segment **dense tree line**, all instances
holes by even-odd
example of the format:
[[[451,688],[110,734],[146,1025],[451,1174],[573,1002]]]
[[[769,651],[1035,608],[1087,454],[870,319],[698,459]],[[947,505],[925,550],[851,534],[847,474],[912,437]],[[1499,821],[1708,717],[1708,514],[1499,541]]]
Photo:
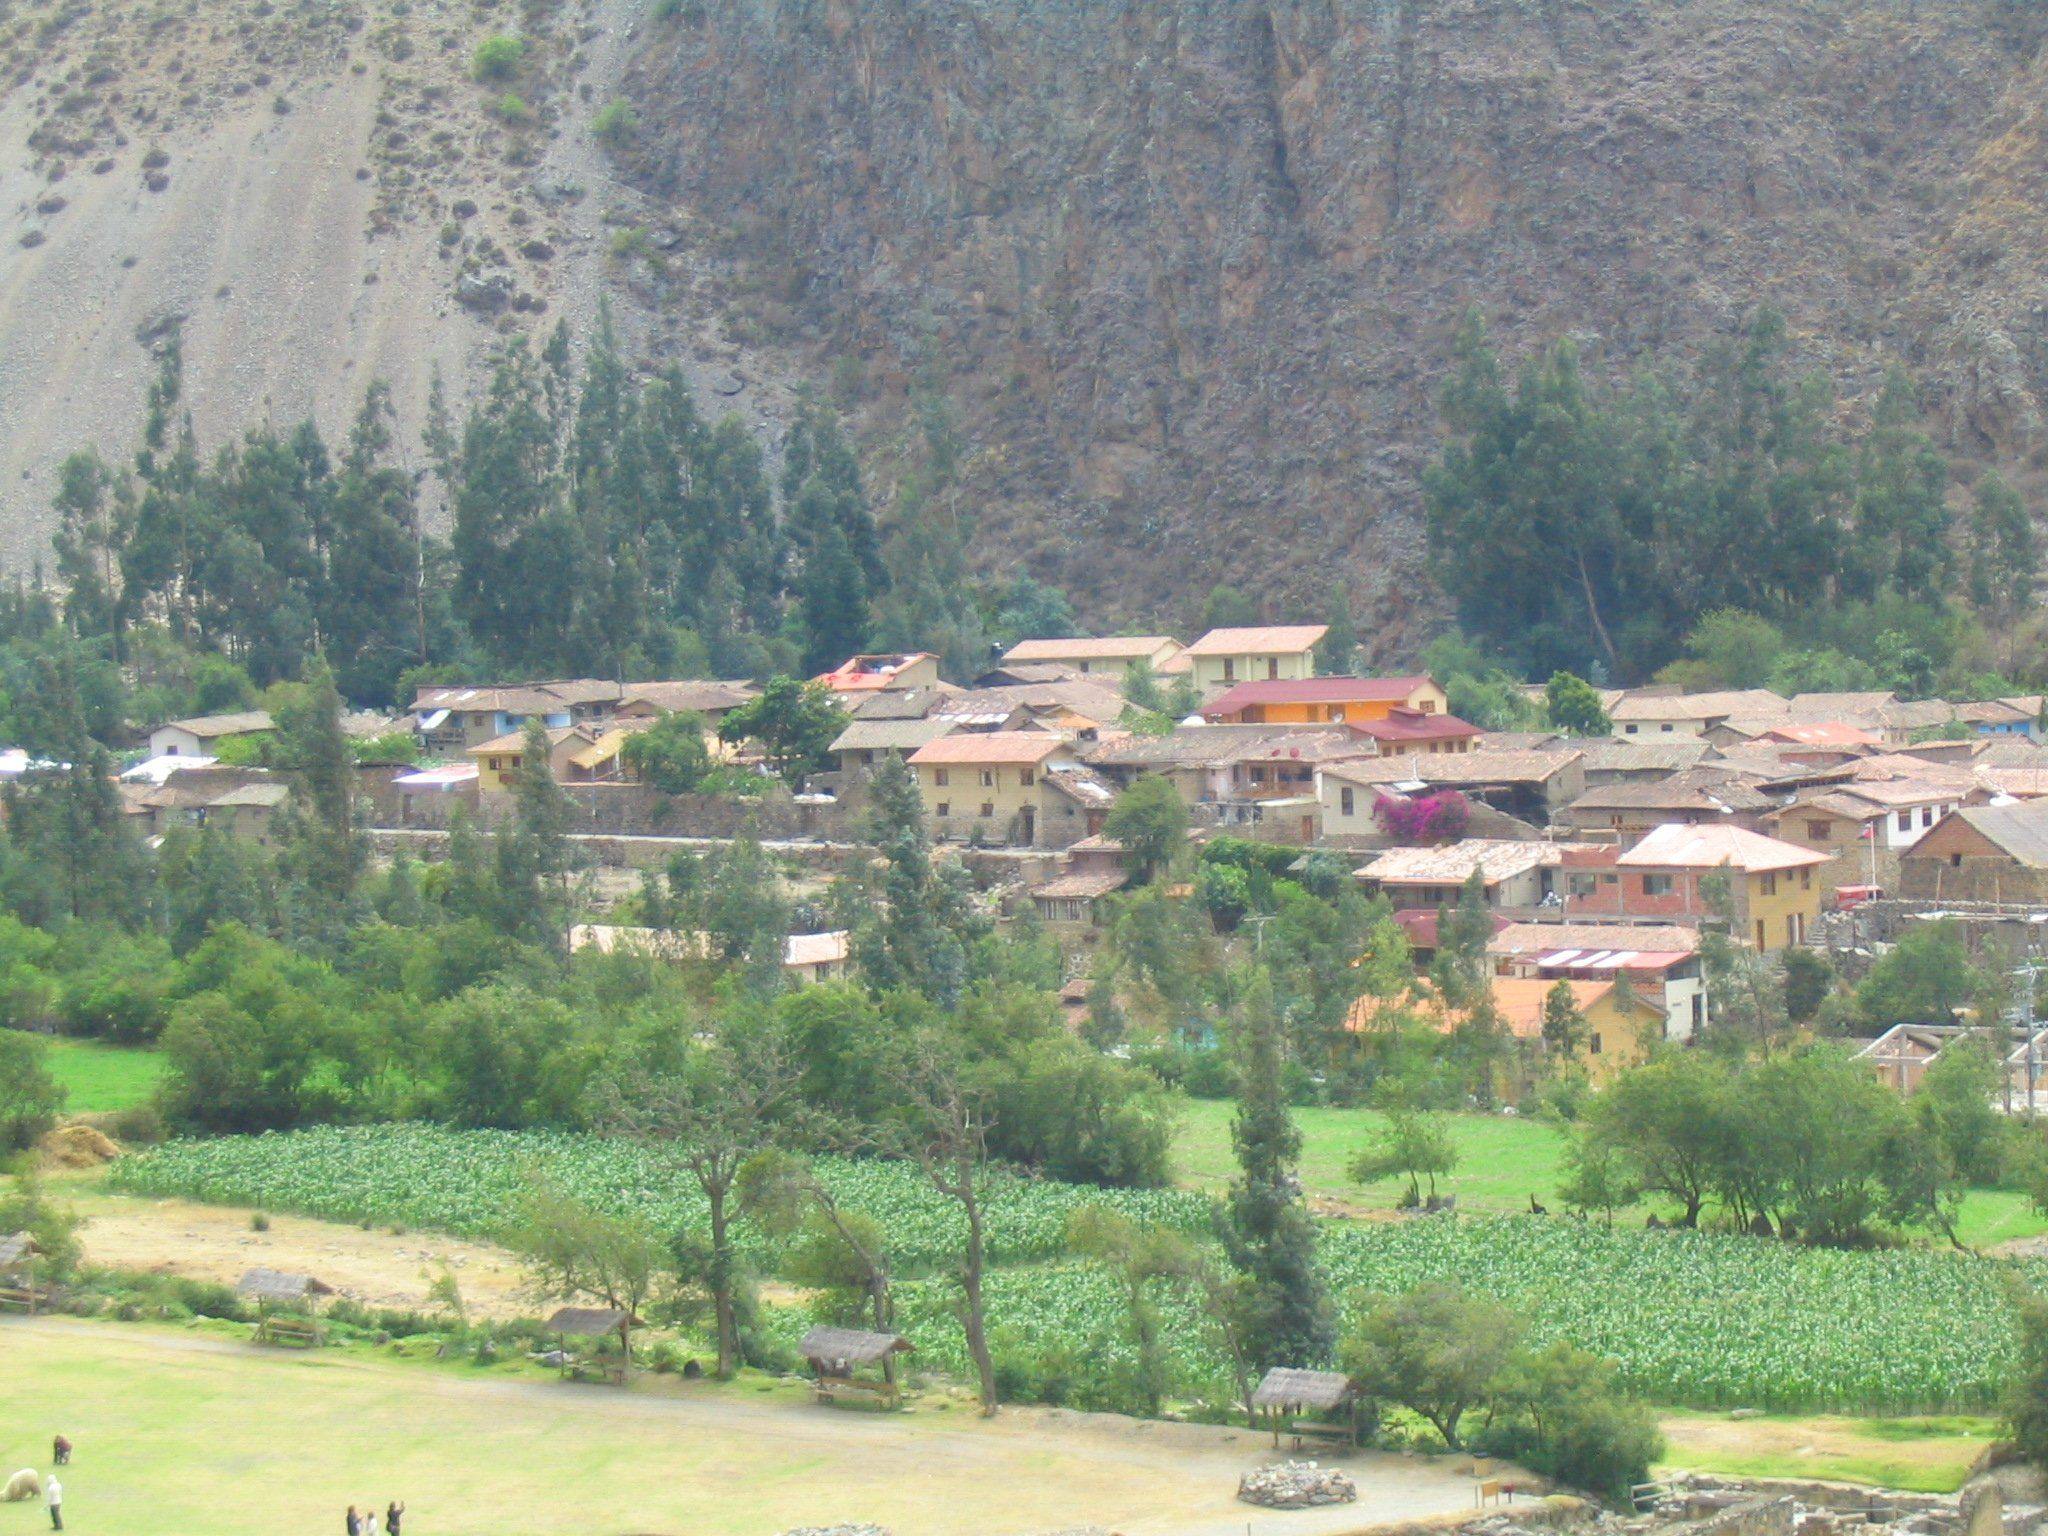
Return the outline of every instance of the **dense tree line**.
[[[343,696],[362,705],[401,701],[413,679],[551,675],[770,675],[818,672],[871,645],[941,649],[956,676],[981,666],[993,640],[1072,632],[1075,618],[1061,593],[1022,577],[991,587],[966,569],[967,528],[950,478],[959,451],[941,420],[927,424],[885,528],[835,411],[813,398],[799,404],[775,471],[738,418],[707,419],[677,368],[640,378],[625,364],[605,316],[576,365],[561,327],[538,350],[518,341],[499,356],[483,396],[458,420],[435,386],[419,464],[397,439],[388,389],[373,384],[338,453],[309,420],[287,430],[266,423],[207,456],[186,412],[184,364],[175,336],[164,346],[137,449],[125,463],[81,450],[60,468],[54,552],[64,634],[132,678],[168,655],[195,671],[217,663],[216,703],[247,704],[254,689],[299,677],[313,654],[326,656]],[[436,503],[448,509],[445,541],[427,528]],[[111,740],[118,711],[94,733]]]
[[[1630,681],[1666,663],[1703,614],[1732,609],[1792,628],[1851,634],[1907,633],[1967,597],[1995,627],[2028,603],[2041,559],[2031,520],[2021,500],[1995,475],[1982,478],[1961,527],[1951,507],[1951,469],[1923,425],[1910,379],[1894,369],[1859,426],[1848,425],[1826,380],[1796,371],[1783,318],[1767,310],[1685,370],[1649,370],[1609,386],[1587,377],[1575,344],[1562,340],[1533,357],[1511,383],[1475,315],[1460,330],[1442,409],[1451,440],[1424,480],[1433,565],[1471,635],[1537,678],[1561,667]]]

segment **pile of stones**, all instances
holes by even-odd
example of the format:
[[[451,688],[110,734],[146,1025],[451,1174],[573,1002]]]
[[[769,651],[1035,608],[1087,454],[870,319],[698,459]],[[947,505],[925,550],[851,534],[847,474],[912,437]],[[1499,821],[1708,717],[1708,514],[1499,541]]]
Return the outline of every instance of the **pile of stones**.
[[[1241,1476],[1237,1496],[1241,1501],[1268,1508],[1291,1509],[1349,1503],[1357,1499],[1355,1482],[1340,1471],[1321,1469],[1315,1461],[1289,1461],[1256,1469]]]

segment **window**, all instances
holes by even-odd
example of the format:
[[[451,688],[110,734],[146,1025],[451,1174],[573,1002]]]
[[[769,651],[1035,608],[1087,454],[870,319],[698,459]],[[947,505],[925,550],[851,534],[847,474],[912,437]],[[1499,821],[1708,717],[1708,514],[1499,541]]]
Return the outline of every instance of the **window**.
[[[1277,657],[1269,657],[1267,663],[1267,680],[1278,680],[1279,674],[1279,663]]]
[[[1234,681],[1236,675],[1234,658],[1227,657],[1222,659],[1222,680],[1227,682]]]
[[[1903,832],[1911,830],[1912,820],[1911,810],[1898,812],[1896,816],[1897,830]]]
[[[1764,920],[1760,918],[1755,922],[1756,944],[1757,948],[1761,950],[1767,947],[1766,932]]]
[[[1019,771],[1019,785],[1025,787],[1030,787],[1034,782],[1034,774],[1032,769],[1024,768]]]
[[[1962,855],[1959,853],[1951,853],[1949,856],[1949,863],[1951,868],[1960,868],[1962,864]]]
[[[1349,818],[1355,816],[1355,793],[1351,787],[1342,787],[1340,791],[1340,814],[1344,817]]]
[[[1667,874],[1645,874],[1642,878],[1642,892],[1647,897],[1669,896],[1674,891],[1674,877]]]
[[[1804,867],[1801,871],[1801,890],[1810,890],[1812,886],[1812,867]]]
[[[937,818],[944,819],[950,816],[950,802],[940,802],[936,805],[935,814]]]
[[[1935,809],[1931,806],[1921,808],[1920,823],[1923,828],[1932,826],[1935,818]]]
[[[1598,1056],[1602,1051],[1602,1036],[1597,1032],[1593,1032],[1588,1039],[1588,1054]]]
[[[1638,733],[1638,725],[1631,723],[1624,725],[1624,733],[1630,735],[1634,735]]]
[[[992,818],[994,814],[994,807],[992,802],[983,802],[979,813],[981,818],[986,819]]]
[[[1797,945],[1800,941],[1800,914],[1789,914],[1786,919],[1786,932],[1788,945]]]
[[[1829,837],[1831,823],[1824,821],[1817,821],[1809,820],[1806,825],[1807,836],[1813,841],[1824,841]]]
[[[1581,899],[1595,896],[1597,883],[1595,876],[1582,874],[1573,874],[1568,877],[1568,892],[1571,897]]]
[[[1759,876],[1759,893],[1764,896],[1774,896],[1777,892],[1776,872],[1765,872]]]
[[[1670,723],[1665,723],[1659,726],[1662,733],[1669,734],[1674,731],[1674,726]]]
[[[944,767],[934,769],[934,787],[947,787],[949,783],[949,771]]]
[[[981,769],[980,774],[980,781],[981,787],[992,788],[996,786],[997,780],[996,771],[989,769]]]

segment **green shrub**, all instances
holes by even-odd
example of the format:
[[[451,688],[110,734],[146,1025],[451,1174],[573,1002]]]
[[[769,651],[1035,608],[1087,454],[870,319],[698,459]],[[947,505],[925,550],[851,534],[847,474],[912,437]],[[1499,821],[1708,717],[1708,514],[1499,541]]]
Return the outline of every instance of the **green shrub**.
[[[637,127],[637,117],[630,103],[623,98],[616,98],[596,113],[591,122],[592,133],[604,142],[614,147],[622,146],[633,137]]]
[[[517,37],[501,34],[485,39],[476,46],[472,58],[472,76],[479,81],[500,81],[509,79],[516,75],[524,60],[525,43]]]
[[[531,122],[534,115],[532,109],[525,100],[515,93],[506,93],[491,104],[491,112],[502,122],[515,126],[522,126]]]

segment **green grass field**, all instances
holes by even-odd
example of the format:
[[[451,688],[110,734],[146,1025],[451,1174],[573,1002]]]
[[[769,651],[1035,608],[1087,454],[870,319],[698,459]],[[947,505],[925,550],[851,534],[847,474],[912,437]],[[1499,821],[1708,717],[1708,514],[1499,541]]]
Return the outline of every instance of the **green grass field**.
[[[873,1521],[902,1536],[949,1536],[967,1525],[999,1536],[1093,1525],[1155,1536],[1217,1536],[1245,1529],[1234,1492],[1240,1472],[1268,1458],[1264,1436],[1198,1426],[1083,1424],[1024,1409],[983,1421],[959,1393],[929,1394],[904,1414],[813,1406],[801,1385],[751,1376],[727,1386],[642,1375],[629,1390],[564,1383],[532,1366],[403,1361],[365,1344],[300,1353],[254,1347],[245,1328],[175,1329],[56,1319],[0,1322],[0,1459],[47,1470],[50,1437],[61,1430],[77,1448],[63,1475],[68,1528],[104,1536],[208,1536],[340,1530],[346,1506],[407,1502],[405,1529],[443,1536],[581,1536],[594,1532],[690,1532],[694,1536],[747,1536],[850,1520]],[[1446,1458],[1432,1463],[1371,1456],[1355,1462],[1363,1496],[1394,1519],[1416,1519],[1469,1509],[1470,1484]],[[41,1503],[0,1505],[0,1536],[48,1530]]]
[[[1460,1210],[1481,1213],[1527,1212],[1532,1197],[1554,1210],[1562,1209],[1557,1194],[1566,1142],[1563,1132],[1551,1122],[1503,1115],[1470,1114],[1453,1117],[1453,1136],[1460,1154],[1459,1167],[1438,1185],[1440,1193],[1457,1195]],[[1346,1167],[1376,1129],[1381,1117],[1371,1110],[1310,1107],[1295,1111],[1304,1142],[1300,1176],[1307,1194],[1370,1209],[1394,1207],[1404,1187],[1398,1179],[1361,1187],[1347,1178]],[[1176,1178],[1185,1185],[1203,1189],[1221,1189],[1236,1171],[1229,1134],[1234,1107],[1229,1101],[1183,1099],[1174,1151]],[[2032,1209],[2026,1197],[2010,1190],[1981,1189],[1966,1197],[1958,1227],[1964,1243],[1978,1248],[2048,1233],[2048,1220]]]
[[[150,1097],[162,1074],[162,1059],[153,1051],[104,1044],[96,1041],[59,1038],[48,1042],[45,1059],[52,1074],[67,1091],[67,1111],[73,1115],[112,1112],[130,1108]]]

